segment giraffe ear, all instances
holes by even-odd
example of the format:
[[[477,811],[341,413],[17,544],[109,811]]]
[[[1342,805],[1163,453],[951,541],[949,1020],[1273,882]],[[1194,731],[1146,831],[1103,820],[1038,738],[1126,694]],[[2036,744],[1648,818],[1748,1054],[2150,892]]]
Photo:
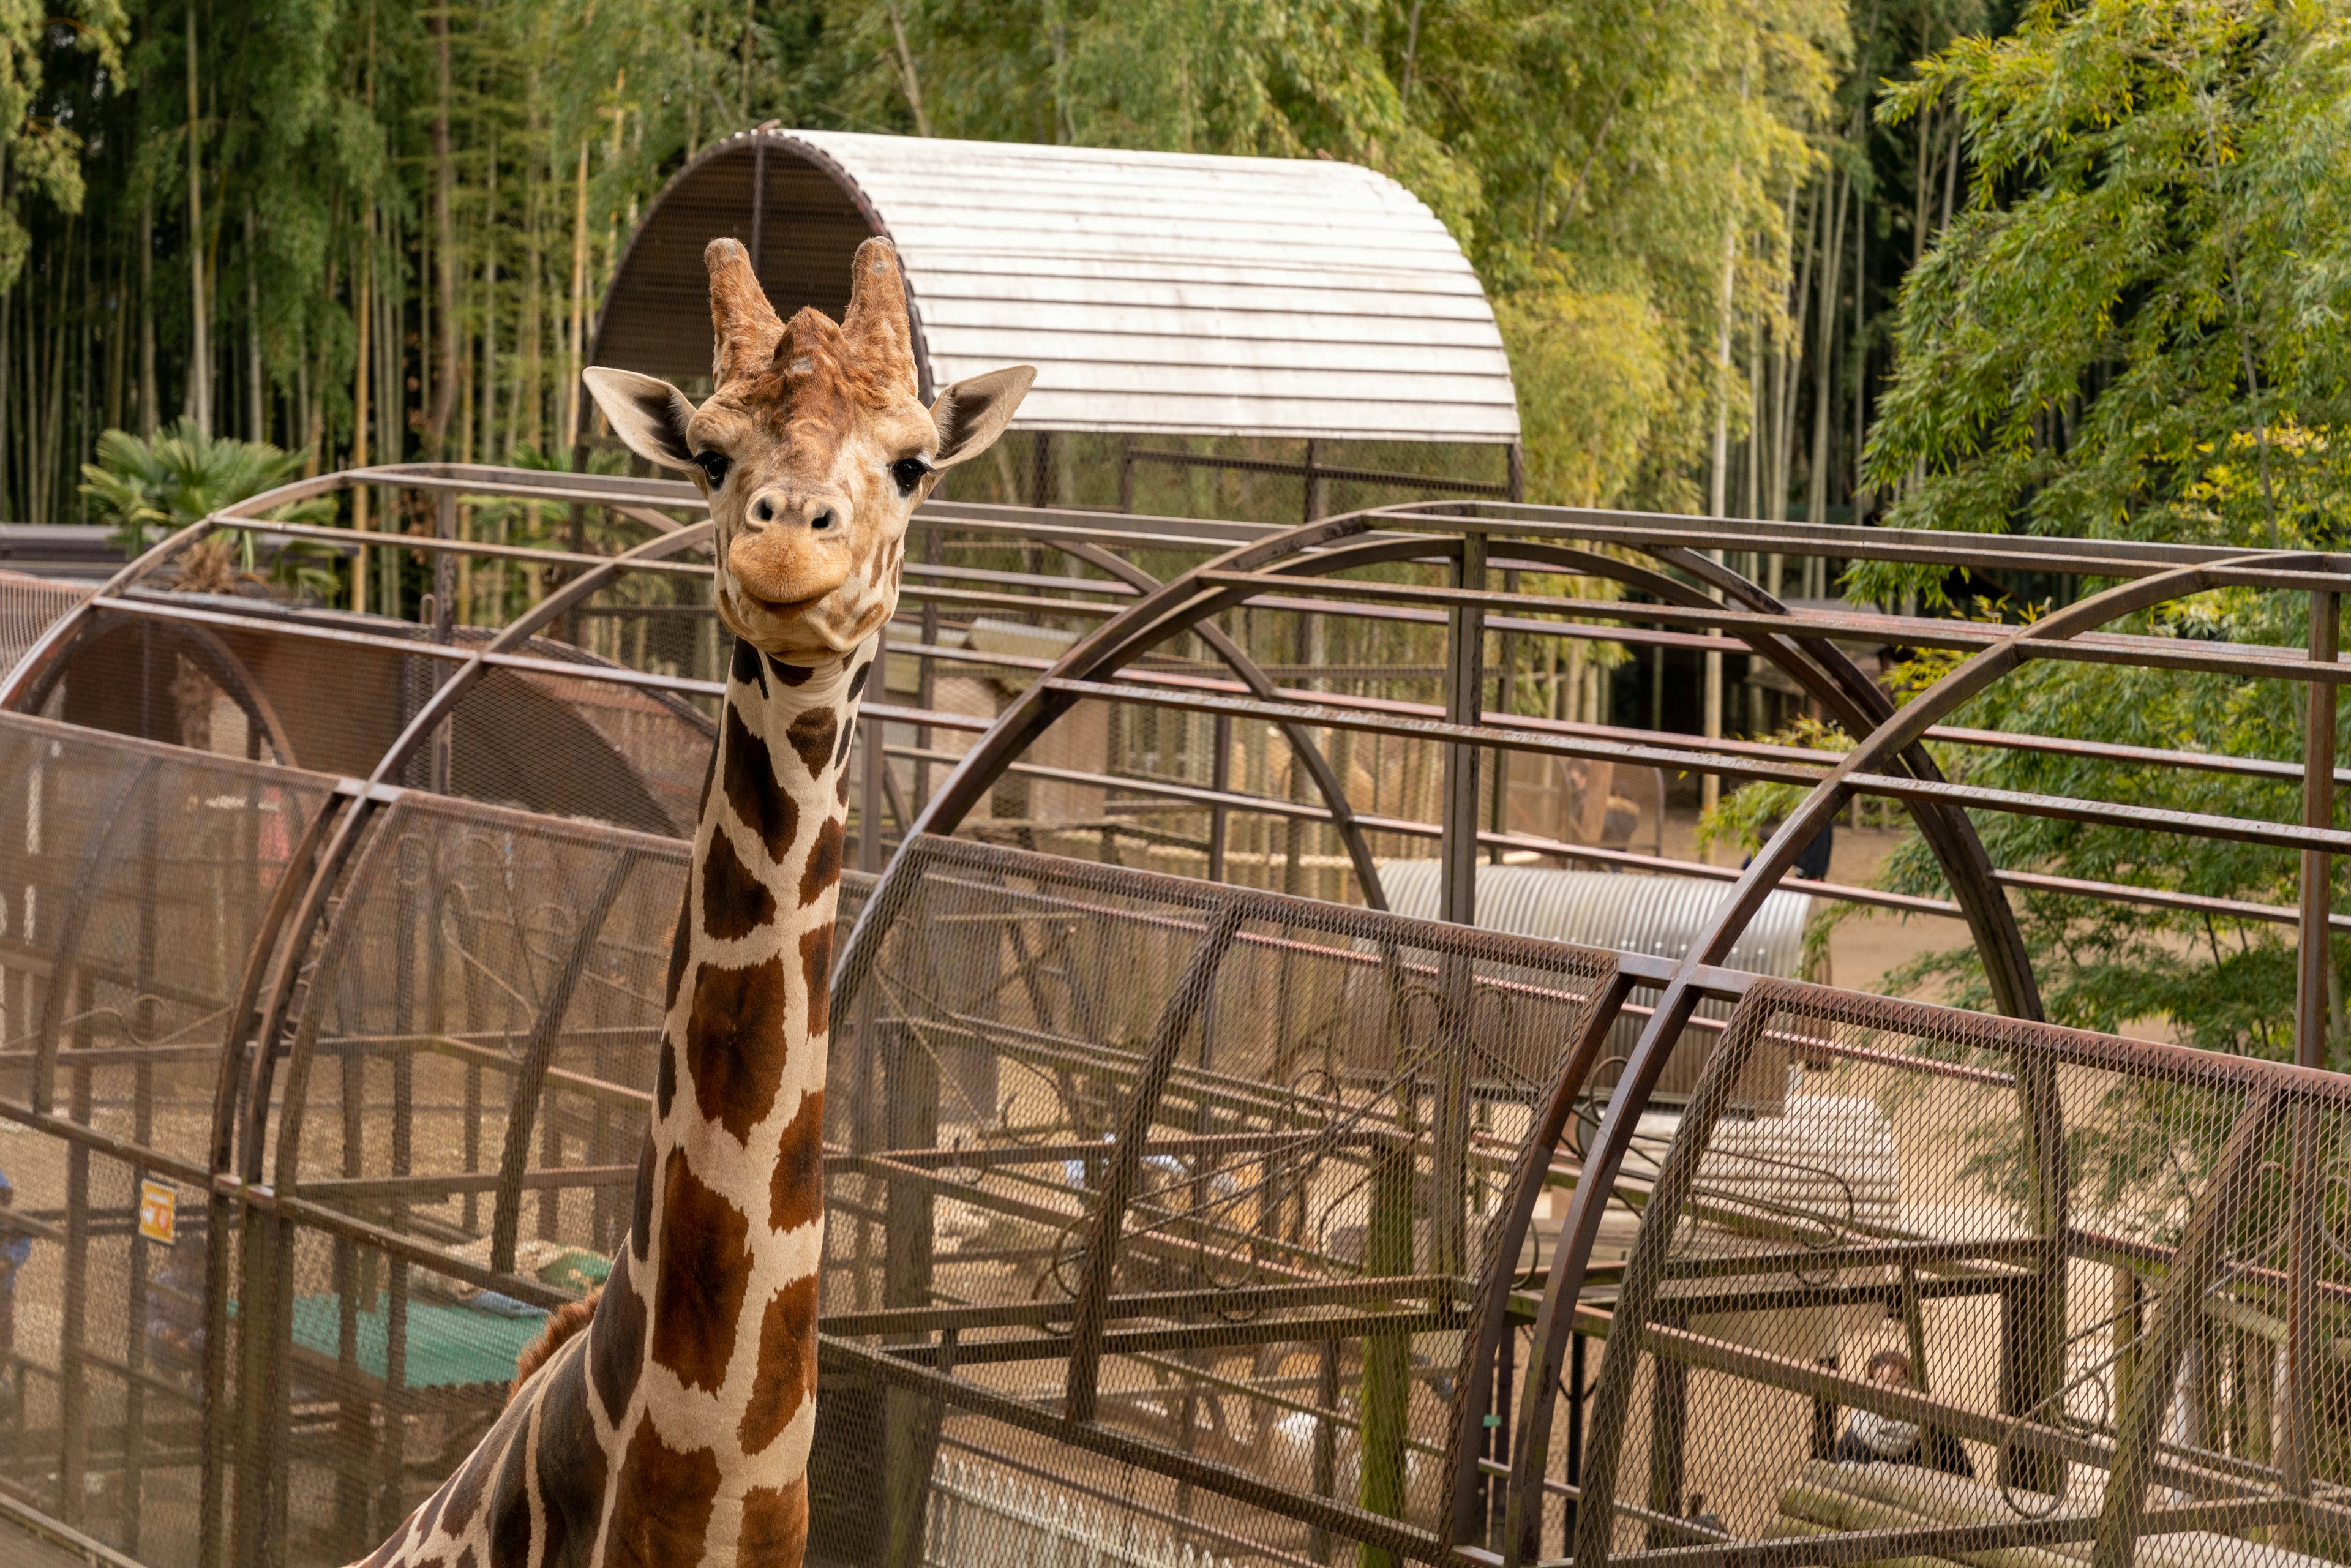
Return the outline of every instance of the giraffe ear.
[[[633,452],[656,465],[679,469],[694,468],[686,427],[695,409],[679,391],[665,382],[642,374],[604,367],[591,367],[583,371],[583,380],[619,437]]]
[[[1033,366],[1019,365],[963,380],[949,386],[940,395],[931,411],[939,439],[934,467],[943,469],[981,455],[997,441],[1023,400],[1038,374]]]

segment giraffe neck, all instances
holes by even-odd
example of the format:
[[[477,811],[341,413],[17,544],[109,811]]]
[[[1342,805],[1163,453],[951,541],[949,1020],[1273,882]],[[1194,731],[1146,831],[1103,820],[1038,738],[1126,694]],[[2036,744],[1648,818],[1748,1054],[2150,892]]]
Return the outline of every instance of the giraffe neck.
[[[819,1266],[823,1206],[821,1129],[831,952],[846,811],[845,753],[878,640],[812,671],[779,664],[737,644],[670,968],[652,1125],[638,1174],[632,1229],[583,1334],[551,1325],[539,1364],[469,1458],[367,1562],[365,1568],[799,1567],[807,1541],[807,1460],[814,1429]]]
[[[709,1562],[791,1561],[750,1552],[805,1537],[805,1472],[815,1413],[817,1285],[823,1210],[821,1132],[831,963],[846,814],[846,753],[875,645],[812,670],[778,664],[737,643],[672,964],[650,1135],[626,1266],[633,1301],[600,1303],[599,1319],[641,1320],[641,1373],[625,1402],[609,1400],[617,1474],[610,1533],[653,1548],[699,1531]],[[683,1550],[647,1561],[705,1561]],[[614,1321],[617,1339],[638,1323]]]

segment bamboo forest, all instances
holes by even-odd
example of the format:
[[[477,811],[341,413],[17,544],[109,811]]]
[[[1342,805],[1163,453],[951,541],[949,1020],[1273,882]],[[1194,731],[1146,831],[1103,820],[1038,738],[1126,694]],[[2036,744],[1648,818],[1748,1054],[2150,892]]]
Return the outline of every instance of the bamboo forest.
[[[1461,239],[1497,304],[1520,389],[1532,497],[1834,519],[1883,507],[1861,458],[1892,365],[1902,285],[1975,193],[1966,94],[1955,84],[1888,120],[1884,93],[1954,40],[2008,26],[1976,0],[1613,0],[1565,7],[1520,0],[563,0],[424,5],[393,0],[62,0],[60,16],[24,7],[9,16],[0,214],[0,518],[99,521],[79,474],[110,428],[145,437],[172,425],[276,444],[309,471],[416,456],[568,465],[583,428],[576,370],[605,282],[643,204],[698,147],[763,121],[939,136],[1349,159],[1394,174]]]

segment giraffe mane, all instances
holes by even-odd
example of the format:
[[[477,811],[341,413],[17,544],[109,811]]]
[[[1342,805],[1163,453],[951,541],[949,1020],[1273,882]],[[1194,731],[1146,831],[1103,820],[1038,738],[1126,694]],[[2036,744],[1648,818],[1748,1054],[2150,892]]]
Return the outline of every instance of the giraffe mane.
[[[564,1343],[589,1326],[602,1291],[601,1286],[590,1291],[583,1299],[562,1305],[549,1316],[541,1334],[521,1352],[517,1359],[517,1371],[506,1402],[510,1405],[534,1375]]]

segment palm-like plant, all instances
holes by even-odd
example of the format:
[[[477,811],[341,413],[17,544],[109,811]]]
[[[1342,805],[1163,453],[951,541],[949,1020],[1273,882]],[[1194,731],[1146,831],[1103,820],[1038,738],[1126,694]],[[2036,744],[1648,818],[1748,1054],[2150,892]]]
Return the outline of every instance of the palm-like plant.
[[[110,528],[110,538],[130,557],[144,551],[155,539],[291,479],[300,469],[302,458],[267,443],[207,435],[191,420],[182,419],[146,441],[118,429],[106,431],[97,442],[96,462],[84,465],[81,490],[97,522]],[[274,509],[274,520],[308,522],[331,521],[335,506],[323,497]],[[317,566],[292,559],[304,551],[281,550],[277,575],[297,590],[316,587]],[[217,543],[204,577],[208,580],[226,575],[226,540]],[[249,574],[255,566],[252,534],[240,538],[241,568]]]

